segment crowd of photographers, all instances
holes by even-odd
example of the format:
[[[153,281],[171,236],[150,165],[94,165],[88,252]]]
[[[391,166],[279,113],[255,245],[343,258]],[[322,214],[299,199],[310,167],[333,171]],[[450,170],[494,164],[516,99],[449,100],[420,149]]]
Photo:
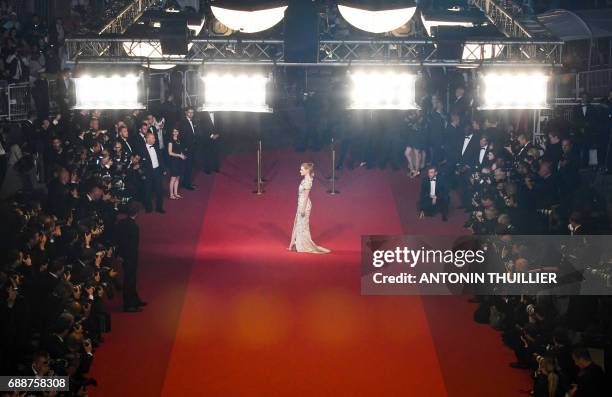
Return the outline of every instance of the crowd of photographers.
[[[487,271],[510,273],[554,272],[565,286],[555,291],[530,287],[518,294],[499,290],[480,294],[474,299],[479,305],[475,315],[476,321],[489,324],[501,332],[502,340],[516,353],[516,362],[510,363],[512,367],[532,371],[534,378],[533,395],[545,397],[562,396],[607,396],[609,381],[600,364],[608,362],[612,344],[612,300],[607,296],[581,296],[570,289],[588,276],[604,288],[610,288],[610,255],[604,244],[595,244],[587,235],[608,233],[610,229],[606,208],[606,198],[593,185],[594,176],[607,173],[608,145],[612,116],[612,97],[598,105],[591,104],[586,95],[574,110],[572,123],[553,118],[545,127],[545,139],[539,142],[523,131],[515,131],[513,123],[500,121],[495,113],[482,114],[461,103],[466,93],[459,88],[448,119],[439,100],[434,95],[429,111],[420,116],[425,139],[411,146],[423,151],[422,156],[430,160],[422,185],[418,209],[421,216],[441,213],[444,220],[449,211],[451,191],[456,191],[458,206],[450,211],[466,211],[468,219],[464,226],[476,235],[488,236]],[[595,351],[603,352],[597,365],[590,353]],[[533,235],[559,236],[539,241]],[[419,166],[410,175],[419,175]]]
[[[0,290],[0,374],[45,375],[70,375],[74,394],[83,394],[86,386],[96,382],[87,376],[96,348],[104,341],[104,333],[111,330],[111,318],[107,305],[108,299],[120,292],[123,296],[123,309],[127,312],[140,312],[146,304],[139,296],[136,287],[136,272],[138,261],[138,229],[134,221],[143,206],[150,213],[155,194],[163,188],[152,184],[163,174],[164,154],[156,140],[164,126],[151,115],[139,111],[107,114],[81,111],[39,120],[34,112],[21,124],[6,124],[0,135],[0,159],[4,164],[0,179]],[[156,211],[163,214],[162,199],[156,198]],[[158,154],[157,164],[152,158],[152,153]]]

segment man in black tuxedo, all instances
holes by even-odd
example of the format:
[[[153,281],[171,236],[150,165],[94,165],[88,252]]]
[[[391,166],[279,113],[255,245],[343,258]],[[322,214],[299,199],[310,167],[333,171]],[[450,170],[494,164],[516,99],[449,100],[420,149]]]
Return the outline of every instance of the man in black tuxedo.
[[[464,132],[455,141],[451,151],[454,162],[458,167],[454,180],[454,185],[459,187],[462,205],[465,209],[469,207],[471,200],[471,196],[469,186],[469,179],[471,175],[471,168],[477,165],[479,159],[480,149],[480,137],[478,130],[474,130],[474,124],[471,126],[464,126]]]
[[[50,215],[54,215],[60,219],[66,219],[71,203],[71,198],[68,184],[70,181],[70,174],[65,168],[61,168],[58,172],[56,177],[49,183],[48,188],[47,204],[46,208]]]
[[[194,159],[198,138],[198,127],[195,123],[194,118],[194,110],[191,106],[185,109],[185,116],[178,123],[177,128],[180,133],[182,148],[187,157],[184,163],[184,170],[181,182],[182,187],[188,190],[194,190],[194,186],[192,183],[192,178]]]
[[[572,141],[567,138],[562,140],[561,145],[562,152],[557,171],[559,176],[561,198],[569,198],[580,185],[580,172],[579,174],[580,162],[579,155],[574,150]]]
[[[219,173],[219,140],[218,142],[219,134],[215,127],[214,113],[202,112],[201,117],[202,143],[203,165],[203,169],[206,174],[210,174],[212,172]]]
[[[525,133],[519,133],[517,137],[518,146],[511,151],[513,155],[516,162],[526,161],[529,155],[529,150],[533,147],[527,134]]]
[[[461,165],[473,166],[477,163],[480,147],[479,145],[480,135],[472,128],[466,125],[463,137],[456,142],[455,147],[457,163]]]
[[[561,160],[563,153],[560,134],[556,131],[553,130],[548,133],[548,141],[544,144],[540,146],[544,149],[543,159],[551,163],[554,171],[556,172],[558,168],[559,161]]]
[[[128,157],[132,155],[132,153],[137,153],[135,149],[137,149],[131,145],[129,137],[129,131],[127,126],[125,125],[121,125],[118,129],[118,141],[121,142],[123,151],[127,154]]]
[[[138,154],[141,158],[145,157],[147,152],[146,141],[146,134],[147,136],[149,126],[146,122],[142,122],[136,134],[128,141],[131,147],[132,153]]]
[[[437,170],[435,166],[430,166],[427,170],[427,176],[422,181],[421,185],[420,198],[418,204],[419,218],[423,218],[425,216],[432,216],[439,212],[441,213],[443,222],[448,220],[449,193],[448,188],[441,178],[438,178]]]
[[[47,351],[52,359],[62,359],[70,352],[65,342],[65,340],[70,332],[74,324],[74,317],[68,313],[62,313],[52,326],[52,331],[42,337],[41,344],[43,348]]]
[[[457,144],[458,141],[463,140],[464,136],[462,126],[462,119],[458,113],[455,112],[450,114],[450,117],[444,133],[445,138],[444,147],[445,157],[448,164],[453,167],[457,164],[458,160],[457,155],[458,155]]]
[[[86,193],[82,196],[80,198],[77,204],[75,215],[75,220],[79,221],[84,220],[91,220],[97,216],[100,209],[99,202],[103,195],[103,191],[100,185],[98,185],[95,181],[91,181]]]
[[[576,365],[579,368],[576,380],[571,386],[569,394],[574,397],[593,397],[609,395],[609,388],[606,382],[605,374],[602,368],[593,362],[588,349],[584,347],[578,346],[572,351],[572,356]]]
[[[476,158],[476,162],[473,164],[476,168],[481,169],[489,164],[487,155],[489,147],[489,138],[485,135],[481,135],[479,140],[478,153]]]
[[[556,177],[553,173],[552,167],[550,163],[546,161],[541,161],[538,173],[539,178],[536,181],[535,191],[536,193],[536,203],[537,209],[551,209],[554,205],[559,204],[560,197],[559,194],[559,185]]]
[[[35,124],[36,118],[36,112],[29,112],[26,120],[22,123],[21,128],[22,137],[26,141],[32,152],[36,152],[37,149],[36,144],[37,139],[36,138],[36,128]]]
[[[574,137],[575,143],[579,150],[582,161],[582,165],[589,165],[589,149],[598,149],[602,146],[600,143],[601,139],[599,128],[599,113],[597,108],[590,103],[590,99],[588,94],[584,93],[581,97],[580,104],[575,107],[573,111],[573,122],[578,135]],[[599,150],[602,154],[598,156],[598,162],[603,165],[603,150]]]
[[[455,91],[455,97],[451,104],[449,109],[451,113],[457,113],[462,119],[469,115],[467,114],[470,106],[470,101],[465,95],[465,87],[461,86],[458,86]]]
[[[65,117],[69,117],[69,111],[70,107],[74,104],[72,91],[73,91],[72,83],[70,79],[70,69],[65,68],[61,72],[57,81],[56,88],[56,99],[59,109],[60,113]]]
[[[137,289],[137,280],[139,244],[139,227],[135,221],[140,211],[140,207],[138,203],[132,202],[128,209],[128,216],[117,223],[116,241],[118,249],[118,253],[123,260],[124,285],[123,286],[123,307],[125,312],[139,312],[146,303],[140,299]]]
[[[165,213],[163,206],[163,192],[162,181],[164,169],[163,156],[161,152],[155,143],[155,135],[149,131],[146,135],[146,145],[145,152],[142,157],[142,165],[143,163],[146,179],[144,185],[144,196],[143,198],[146,212],[149,213],[152,211],[152,195],[155,194],[156,206],[156,212],[161,213]]]

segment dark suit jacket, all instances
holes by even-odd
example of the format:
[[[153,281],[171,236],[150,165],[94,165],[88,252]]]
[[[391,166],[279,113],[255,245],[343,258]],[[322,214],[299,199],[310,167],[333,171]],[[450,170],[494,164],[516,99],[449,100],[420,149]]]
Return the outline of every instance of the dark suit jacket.
[[[126,140],[122,137],[120,137],[119,136],[118,141],[122,143],[123,147],[123,152],[129,155],[131,155],[137,149],[131,144],[134,143],[129,141],[131,140]],[[128,145],[129,143],[129,147]]]
[[[133,265],[138,264],[139,240],[139,227],[133,219],[128,217],[119,221],[117,224],[115,236],[119,255],[127,262]]]
[[[473,166],[478,163],[478,157],[480,148],[479,145],[480,136],[478,134],[474,133],[464,153],[462,154],[462,150],[464,143],[465,135],[461,136],[457,141],[455,146],[457,155],[458,162],[465,165]]]
[[[54,359],[63,358],[69,351],[65,343],[61,340],[60,340],[58,336],[54,334],[50,334],[43,337],[42,344],[44,349],[49,353],[50,357]]]
[[[145,145],[144,151],[141,162],[143,165],[146,174],[148,178],[152,177],[154,171],[152,163],[151,158],[148,151]],[[154,145],[155,152],[156,152],[159,165],[159,171],[163,171],[165,168],[162,151],[158,147],[157,145]]]
[[[212,120],[210,113],[205,111],[205,112],[200,113],[200,120],[199,125],[201,130],[204,135],[208,136],[213,132],[215,132],[215,126]]]
[[[583,127],[587,129],[595,124],[597,120],[597,109],[593,105],[589,104],[586,105],[586,114],[584,114],[581,103],[580,105],[575,106],[573,112],[573,120],[579,127]]]
[[[87,194],[83,194],[85,195],[81,196],[78,202],[75,215],[75,219],[78,220],[91,219],[94,215],[98,213],[98,206],[96,202],[88,198]]]
[[[47,211],[51,214],[56,216],[61,219],[63,219],[67,216],[70,202],[69,197],[70,199],[69,191],[67,186],[59,182],[57,178],[50,182],[48,189],[47,206]]]
[[[21,129],[22,133],[22,137],[26,140],[32,149],[36,149],[31,145],[33,145],[35,140],[36,140],[36,130],[34,124],[28,120],[27,120],[22,123]]]
[[[457,100],[456,97],[453,102],[450,106],[451,113],[454,112],[458,113],[462,118],[462,120],[465,116],[469,107],[469,102],[468,98],[465,97],[467,96],[464,96]]]
[[[421,210],[426,207],[431,205],[431,187],[429,178],[425,177],[421,182],[420,196],[418,205],[418,209]],[[435,194],[437,198],[437,203],[440,205],[447,205],[449,198],[449,191],[445,182],[442,177],[438,174],[436,178]]]
[[[552,205],[559,204],[559,187],[556,176],[552,175],[545,179],[537,179],[535,188],[536,196],[536,201],[537,209],[550,209]]]
[[[524,147],[519,147],[516,149],[516,153],[514,155],[515,160],[518,161],[523,161],[527,159],[529,150],[534,147],[529,141]]]
[[[186,117],[183,117],[177,125],[177,129],[178,129],[180,133],[180,137],[183,147],[188,154],[194,151],[198,136],[199,133],[198,130],[199,127],[194,119],[192,119],[193,129]]]
[[[132,153],[135,153],[139,155],[140,155],[142,159],[146,154],[147,150],[146,149],[146,144],[144,138],[141,136],[139,132],[138,132],[131,137],[130,136],[129,142],[132,148]]]
[[[70,106],[74,104],[73,95],[73,85],[72,81],[68,80],[68,86],[66,87],[65,79],[59,78],[56,85],[56,98],[57,102],[66,106]]]

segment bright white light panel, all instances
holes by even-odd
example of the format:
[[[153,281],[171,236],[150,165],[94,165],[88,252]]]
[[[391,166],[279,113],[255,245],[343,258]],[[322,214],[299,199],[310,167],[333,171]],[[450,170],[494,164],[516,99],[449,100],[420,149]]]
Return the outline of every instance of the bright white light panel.
[[[214,16],[223,24],[229,28],[244,33],[254,33],[269,29],[278,23],[284,18],[284,14],[287,6],[278,7],[269,9],[250,11],[244,11],[228,9],[215,6],[211,6],[211,10]]]
[[[349,109],[396,109],[400,110],[407,109],[416,109],[415,92],[416,75],[408,73],[369,71],[354,72],[350,74],[350,90]]]
[[[481,109],[540,109],[547,108],[547,89],[549,76],[542,73],[532,72],[510,74],[490,73],[483,75],[481,82],[482,86],[481,95]]]
[[[136,109],[145,108],[139,97],[139,83],[140,77],[137,75],[132,75],[120,76],[116,75],[114,76],[84,76],[73,79],[75,85],[76,99],[75,109]]]
[[[265,75],[249,75],[215,74],[211,73],[202,77],[204,84],[204,103],[203,110],[212,111],[264,112],[268,113],[273,111],[266,103],[266,86],[269,81],[269,77]]]
[[[345,20],[355,27],[359,29],[373,33],[383,33],[392,31],[401,27],[407,23],[412,18],[416,11],[416,7],[412,7],[396,9],[373,11],[341,5],[338,5],[339,12]]]

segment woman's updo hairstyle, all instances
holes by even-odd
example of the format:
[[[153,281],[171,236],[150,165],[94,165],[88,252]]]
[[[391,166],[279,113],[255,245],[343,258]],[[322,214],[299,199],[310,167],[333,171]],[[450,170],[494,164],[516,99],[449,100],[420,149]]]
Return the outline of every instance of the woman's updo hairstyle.
[[[301,166],[302,167],[306,170],[311,177],[314,177],[314,164],[312,163],[302,163]]]

